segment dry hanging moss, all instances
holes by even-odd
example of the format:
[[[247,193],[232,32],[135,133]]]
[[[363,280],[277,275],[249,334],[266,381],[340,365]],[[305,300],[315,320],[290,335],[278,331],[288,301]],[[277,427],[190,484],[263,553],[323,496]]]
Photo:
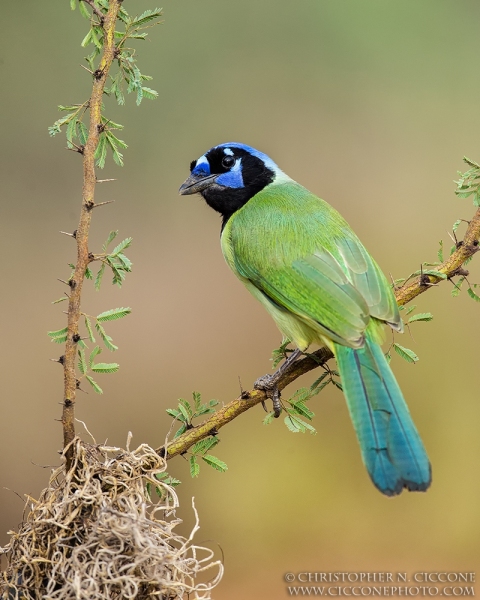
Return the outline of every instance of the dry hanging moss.
[[[18,533],[12,532],[10,543],[0,551],[7,556],[8,565],[0,585],[0,597],[4,599],[93,600],[158,598],[163,600],[186,599],[210,599],[212,589],[220,582],[224,566],[213,556],[212,550],[193,545],[193,537],[198,528],[198,520],[188,539],[174,533],[174,529],[182,521],[174,516],[179,501],[173,489],[155,478],[156,474],[165,472],[166,462],[145,443],[133,451],[118,448],[84,443],[74,438],[74,466],[66,476],[64,466],[53,471],[48,486],[37,500],[29,499],[29,512]],[[197,582],[199,577],[208,583]]]

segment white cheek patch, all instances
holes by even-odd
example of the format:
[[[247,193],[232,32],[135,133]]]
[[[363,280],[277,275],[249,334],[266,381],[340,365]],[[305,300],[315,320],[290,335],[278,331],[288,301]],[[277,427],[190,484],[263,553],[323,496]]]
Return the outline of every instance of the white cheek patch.
[[[209,165],[208,159],[207,159],[205,155],[203,155],[197,160],[196,165],[197,167],[203,164]]]

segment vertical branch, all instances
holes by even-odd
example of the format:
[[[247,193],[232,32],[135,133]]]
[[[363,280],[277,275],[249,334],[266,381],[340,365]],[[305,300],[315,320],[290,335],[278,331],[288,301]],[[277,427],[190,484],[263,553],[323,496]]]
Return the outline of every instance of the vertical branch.
[[[92,259],[89,253],[88,244],[88,238],[92,211],[95,205],[94,198],[96,181],[95,166],[95,155],[102,127],[102,99],[105,85],[111,65],[115,57],[115,44],[114,37],[116,21],[121,5],[121,0],[110,0],[109,7],[103,22],[104,35],[103,54],[98,69],[93,73],[94,78],[92,94],[89,102],[90,118],[88,139],[82,151],[83,155],[83,182],[82,205],[79,225],[76,232],[77,250],[77,261],[74,274],[69,283],[71,290],[68,307],[68,330],[64,360],[64,398],[62,420],[63,429],[64,447],[69,446],[66,454],[67,470],[71,467],[74,449],[71,443],[75,436],[74,412],[77,384],[75,365],[79,335],[79,325],[82,287],[84,281],[86,268]]]

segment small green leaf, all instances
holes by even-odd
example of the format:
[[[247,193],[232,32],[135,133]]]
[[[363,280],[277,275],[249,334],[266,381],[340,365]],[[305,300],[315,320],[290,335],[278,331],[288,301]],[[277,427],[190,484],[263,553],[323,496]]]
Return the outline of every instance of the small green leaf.
[[[88,334],[90,340],[93,344],[96,341],[94,337],[90,319],[89,318],[89,317],[85,315],[85,324]]]
[[[168,414],[174,418],[174,419],[183,421],[184,419],[183,415],[180,412],[180,411],[173,409],[166,409],[167,414]]]
[[[148,9],[143,13],[141,15],[130,20],[130,24],[133,29],[138,29],[146,25],[152,21],[159,18],[162,14],[162,10],[158,8],[152,10]]]
[[[147,87],[142,87],[143,97],[147,98],[148,99],[154,99],[158,98],[158,92],[155,90],[151,89]]]
[[[432,313],[419,313],[417,314],[412,316],[408,321],[408,323],[410,323],[418,321],[426,321],[424,322],[430,321],[434,318],[433,317]]]
[[[88,130],[84,123],[78,120],[77,124],[78,128],[77,129],[77,135],[81,145],[85,145],[87,141],[88,137]]]
[[[221,472],[225,472],[228,468],[225,462],[222,461],[218,458],[214,456],[207,454],[201,457],[203,461],[213,468]]]
[[[103,327],[98,322],[94,325],[97,331],[102,339],[105,345],[110,351],[114,351],[119,350],[117,346],[113,344],[112,338],[108,335],[106,333]]]
[[[173,438],[175,439],[177,438],[184,433],[187,429],[187,425],[185,424],[183,424],[177,431],[174,435]]]
[[[393,346],[398,355],[408,362],[413,363],[418,362],[419,358],[412,350],[404,347],[394,342]]]
[[[91,39],[99,51],[103,48],[103,30],[101,27],[95,26],[91,29],[92,34]],[[90,14],[89,17],[87,18],[90,18]]]
[[[327,372],[326,370],[319,378],[315,380],[315,382],[311,385],[310,389],[312,392],[316,390],[329,374],[328,370]],[[324,386],[320,388],[323,389]]]
[[[201,395],[199,392],[193,391],[192,394],[193,399],[194,403],[195,411],[196,413],[199,409],[200,411],[201,403]]]
[[[464,281],[465,281],[465,277],[463,276],[456,282],[454,282],[454,287],[451,292],[452,296],[453,297],[457,297],[459,294],[461,290],[461,287]]]
[[[120,244],[116,246],[112,253],[108,256],[112,257],[115,257],[122,252],[131,245],[133,238],[129,237],[129,238],[124,239]]]
[[[91,17],[90,13],[88,11],[86,6],[82,0],[80,0],[79,5],[79,10],[83,17],[87,19],[90,19]]]
[[[475,293],[471,287],[470,286],[467,290],[468,295],[477,302],[480,302],[480,296],[479,296]]]
[[[98,292],[100,288],[103,276],[105,271],[105,267],[106,267],[105,263],[102,263],[102,265],[99,270],[96,277],[95,282],[95,288]]]
[[[115,239],[118,234],[118,230],[114,231],[111,231],[107,239],[104,243],[102,247],[102,248],[105,253],[110,243]]]
[[[96,372],[97,373],[114,373],[118,371],[119,369],[119,364],[117,363],[100,363],[92,365],[92,371]]]
[[[103,394],[103,391],[98,384],[94,381],[92,377],[87,375],[86,378],[89,382],[97,394]]]
[[[304,403],[305,402],[297,402],[295,403],[291,402],[292,409],[298,414],[308,419],[308,420],[312,420],[315,415],[314,414]]]
[[[201,440],[192,446],[191,451],[194,454],[203,454],[207,452],[212,448],[216,446],[220,442],[219,438],[212,436]]]
[[[73,138],[76,132],[77,122],[77,118],[75,115],[69,122],[66,131],[67,147],[71,149],[73,149]]]
[[[389,351],[386,355],[385,353],[385,357],[386,359],[388,364],[390,364],[391,360],[391,355]]]
[[[287,358],[287,353],[289,352],[288,345],[292,342],[288,338],[284,338],[281,344],[278,348],[273,350],[272,355],[272,368],[275,369],[281,361]]]
[[[71,10],[75,10],[76,6],[76,0],[70,0],[70,4]]]
[[[53,331],[48,332],[47,335],[52,338],[63,337],[68,331],[68,327],[66,327],[59,330]]]
[[[272,411],[271,410],[265,417],[262,422],[263,422],[264,425],[268,425],[273,421],[275,417],[275,413]]]
[[[462,221],[463,220],[460,219],[456,220],[452,227],[453,234],[454,233],[457,231],[458,227]]]
[[[123,307],[109,310],[97,315],[96,320],[102,322],[115,320],[120,319],[130,314],[132,309],[128,307],[123,309]]]
[[[79,347],[78,353],[79,357],[79,361],[78,365],[80,372],[84,375],[85,375],[88,369],[84,349],[80,348]]]
[[[179,401],[178,408],[184,417],[186,421],[186,422],[190,422],[191,419],[193,415],[193,412],[190,405],[187,401],[183,399],[179,399]]]
[[[406,316],[408,315],[415,310],[416,306],[417,305],[413,305],[411,306],[406,310],[405,315]]]
[[[308,431],[312,434],[317,433],[314,427],[308,423],[307,423],[290,412],[290,409],[288,409],[289,415],[285,417],[284,421],[288,429],[294,433],[300,432],[304,433]]]
[[[93,279],[93,275],[90,269],[87,267],[85,271],[85,275],[86,279],[92,280]]]
[[[192,478],[198,476],[200,471],[200,467],[194,455],[193,454],[190,458],[190,473]]]
[[[66,296],[64,296],[52,302],[52,304],[56,304],[62,302],[69,299],[68,298],[67,296]]]
[[[175,487],[181,484],[181,481],[171,476],[168,473],[164,472],[163,473],[159,473],[155,474],[155,477],[160,481],[165,484],[170,486]]]
[[[91,369],[93,366],[95,357],[102,352],[102,348],[101,350],[100,346],[96,346],[92,351],[90,354],[89,359],[89,368]]]
[[[103,169],[105,165],[105,162],[107,154],[107,139],[104,131],[100,136],[97,148],[96,148],[94,156],[95,157],[97,166],[101,169]]]
[[[87,47],[92,41],[92,30],[91,28],[83,39],[81,43],[82,48],[83,47]]]
[[[75,116],[76,113],[72,113],[68,115],[67,115],[56,121],[55,122],[52,126],[48,128],[49,135],[53,137],[54,136],[61,132],[61,127],[68,123],[71,119],[71,118]]]
[[[443,257],[443,240],[440,240],[439,243],[439,249],[437,255],[440,262],[443,262],[444,258]]]

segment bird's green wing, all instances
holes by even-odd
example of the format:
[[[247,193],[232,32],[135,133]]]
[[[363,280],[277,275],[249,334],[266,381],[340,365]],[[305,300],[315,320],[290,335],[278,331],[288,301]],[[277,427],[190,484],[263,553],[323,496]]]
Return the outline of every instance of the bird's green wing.
[[[240,255],[236,254],[235,261],[236,269],[240,276],[248,280],[278,307],[288,310],[307,322],[313,322],[329,339],[355,347],[363,344],[363,333],[370,319],[368,306],[364,299],[347,278],[341,267],[332,255],[327,252],[318,251],[314,254],[296,260],[289,266],[261,269],[250,263],[245,263]]]
[[[349,279],[368,304],[370,315],[389,324],[398,331],[402,331],[403,327],[395,297],[383,273],[367,251],[356,237],[348,236],[338,241],[337,247],[348,273]]]

